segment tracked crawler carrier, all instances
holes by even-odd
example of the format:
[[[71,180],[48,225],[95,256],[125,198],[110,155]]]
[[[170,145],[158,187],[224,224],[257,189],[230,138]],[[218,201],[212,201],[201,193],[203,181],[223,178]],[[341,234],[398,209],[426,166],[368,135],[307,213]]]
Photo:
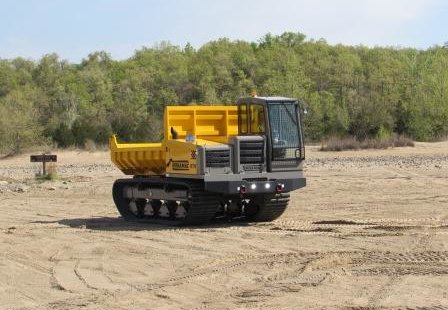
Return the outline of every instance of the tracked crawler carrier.
[[[113,186],[113,199],[120,214],[127,220],[143,219],[170,224],[204,224],[216,218],[237,218],[252,221],[272,221],[281,215],[288,206],[290,192],[305,186],[306,181],[303,175],[302,166],[305,154],[301,122],[301,108],[298,100],[282,97],[248,97],[239,99],[235,106],[169,106],[165,108],[164,125],[164,140],[160,143],[118,143],[116,135],[110,138],[110,149],[112,162],[127,175],[132,177],[117,180]]]

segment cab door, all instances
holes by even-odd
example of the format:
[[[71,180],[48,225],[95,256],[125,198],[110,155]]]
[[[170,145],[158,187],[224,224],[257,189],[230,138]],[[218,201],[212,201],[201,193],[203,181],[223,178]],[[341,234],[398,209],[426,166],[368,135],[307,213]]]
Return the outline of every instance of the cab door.
[[[267,168],[266,157],[267,142],[266,115],[265,105],[261,102],[240,101],[238,104],[238,136],[233,138],[235,165],[234,169],[235,173],[260,173],[265,172]]]

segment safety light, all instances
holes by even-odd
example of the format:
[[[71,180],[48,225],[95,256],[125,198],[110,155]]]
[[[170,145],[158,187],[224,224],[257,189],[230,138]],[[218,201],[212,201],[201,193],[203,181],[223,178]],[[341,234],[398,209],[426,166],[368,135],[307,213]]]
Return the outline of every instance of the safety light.
[[[247,186],[241,185],[239,188],[240,195],[241,194],[245,194],[247,190],[246,187]]]
[[[280,183],[278,184],[277,184],[275,189],[277,193],[279,193],[283,192],[285,186],[283,186],[285,185]]]

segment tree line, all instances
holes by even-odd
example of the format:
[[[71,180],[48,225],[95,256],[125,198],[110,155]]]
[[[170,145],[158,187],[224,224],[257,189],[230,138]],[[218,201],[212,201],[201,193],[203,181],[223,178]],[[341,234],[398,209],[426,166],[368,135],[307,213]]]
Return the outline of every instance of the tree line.
[[[438,45],[424,50],[410,48],[331,45],[324,40],[307,39],[304,34],[287,32],[280,35],[267,34],[257,42],[223,39],[212,41],[196,49],[189,44],[181,48],[164,41],[155,47],[138,49],[128,60],[115,60],[106,52],[94,52],[78,64],[71,63],[54,54],[45,55],[37,61],[20,58],[0,60],[0,152],[16,152],[31,145],[47,143],[60,147],[81,146],[90,141],[100,144],[106,144],[110,135],[116,132],[123,141],[156,141],[160,139],[164,106],[175,104],[232,104],[240,97],[255,91],[260,95],[278,95],[302,99],[306,103],[308,112],[304,123],[308,141],[318,141],[330,136],[352,136],[359,139],[388,137],[393,134],[404,134],[416,140],[428,141],[447,137],[448,130],[448,48]]]

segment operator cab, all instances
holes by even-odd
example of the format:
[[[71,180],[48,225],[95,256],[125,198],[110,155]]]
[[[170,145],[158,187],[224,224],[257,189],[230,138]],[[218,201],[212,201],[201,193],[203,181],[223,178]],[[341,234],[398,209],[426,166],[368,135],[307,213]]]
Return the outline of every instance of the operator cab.
[[[265,142],[264,159],[267,172],[294,170],[301,170],[301,163],[305,156],[302,125],[301,122],[301,108],[298,101],[294,99],[282,97],[247,97],[239,99],[237,103],[238,109],[238,136],[258,137],[262,137]]]

